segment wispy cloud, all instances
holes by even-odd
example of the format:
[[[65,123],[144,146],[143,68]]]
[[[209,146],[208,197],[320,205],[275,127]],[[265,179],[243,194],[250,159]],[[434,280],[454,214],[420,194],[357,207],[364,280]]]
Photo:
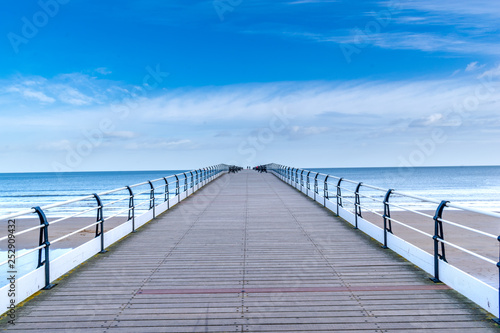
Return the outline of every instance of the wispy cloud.
[[[185,149],[189,148],[191,149],[195,148],[191,146],[192,141],[188,139],[170,140],[164,140],[159,139],[155,140],[152,140],[140,142],[133,142],[125,145],[125,149],[130,150],[168,150]]]
[[[25,77],[20,76],[0,82],[0,90],[0,95],[3,95],[4,100],[12,100],[21,101],[25,103],[40,103],[52,106],[58,104],[76,106],[86,106],[112,102],[131,95],[127,87],[123,87],[120,83],[107,80],[102,80],[86,75],[78,73],[71,73],[69,74],[61,74],[51,78],[45,78],[38,76]]]
[[[51,104],[50,111],[46,110],[46,103],[39,101],[25,110],[17,108],[16,101],[26,98],[18,93],[9,93],[10,102],[6,103],[0,116],[0,126],[3,134],[16,133],[20,138],[17,149],[59,152],[74,149],[94,131],[102,119],[108,119],[114,127],[102,134],[102,143],[94,149],[106,151],[109,156],[131,150],[141,154],[145,151],[216,151],[221,149],[237,151],[238,144],[252,137],[257,137],[261,128],[268,128],[277,111],[284,110],[293,117],[274,137],[271,145],[288,144],[291,139],[296,144],[311,145],[318,142],[332,142],[348,148],[355,140],[373,145],[399,145],[412,144],[414,138],[435,127],[459,129],[463,142],[478,137],[477,127],[488,129],[480,135],[500,135],[500,121],[497,114],[500,107],[500,67],[481,69],[479,64],[469,64],[469,70],[448,79],[432,79],[388,81],[304,82],[281,82],[166,90],[136,100],[127,117],[122,119],[106,104],[94,102],[90,104],[72,104],[70,113],[67,105],[59,100]],[[43,81],[45,86],[61,85],[59,90],[70,91],[81,85],[77,83],[62,84],[59,79],[28,78],[21,79],[27,89],[34,89]],[[102,85],[100,101],[113,100],[118,89],[129,89],[116,82],[109,83],[93,82],[97,86]],[[489,91],[489,95],[478,100],[474,109],[458,114],[454,108],[475,98],[478,91],[483,95]],[[34,148],[29,141],[35,140],[31,133],[35,128],[42,138]],[[107,86],[116,87],[108,92]]]
[[[17,85],[13,86],[7,87],[5,91],[9,93],[16,93],[29,100],[32,100],[43,103],[54,103],[56,100],[53,98],[48,96],[44,93],[43,92],[34,90],[28,86]]]

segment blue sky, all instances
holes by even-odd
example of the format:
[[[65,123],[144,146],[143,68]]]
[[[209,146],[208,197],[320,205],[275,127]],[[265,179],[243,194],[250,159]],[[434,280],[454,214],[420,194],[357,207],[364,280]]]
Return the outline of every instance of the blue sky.
[[[10,2],[0,16],[0,172],[111,170],[146,170],[194,168],[221,162],[249,165],[271,162],[306,167],[426,166],[441,165],[499,165],[500,121],[500,3],[485,1],[344,1],[286,0],[144,1],[43,0],[39,1]]]

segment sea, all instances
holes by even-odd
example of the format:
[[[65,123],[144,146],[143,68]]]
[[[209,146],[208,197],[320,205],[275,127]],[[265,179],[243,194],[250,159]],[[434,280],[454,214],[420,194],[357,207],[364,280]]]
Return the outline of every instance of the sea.
[[[352,183],[344,181],[340,184],[347,196],[354,191],[358,182],[385,189],[393,189],[398,192],[439,201],[445,200],[457,205],[482,210],[500,212],[500,166],[448,166],[446,167],[411,167],[349,168],[305,168],[312,171],[330,175],[352,181]],[[395,200],[400,204],[411,209],[431,210],[436,208],[436,204],[432,202],[426,202],[400,196],[395,196]],[[374,191],[362,187],[360,193],[378,200],[364,199],[366,205],[376,210],[383,210],[380,203],[386,193],[379,191]],[[334,196],[337,189],[332,189],[330,184],[330,191]],[[318,186],[322,189],[321,180]],[[330,183],[337,183],[336,179]],[[322,180],[325,177],[317,177]]]
[[[46,205],[67,201],[90,195],[145,182],[186,172],[188,170],[164,170],[162,171],[122,171],[88,172],[42,173],[0,173],[0,217],[37,206],[42,207]],[[47,213],[59,217],[66,216],[81,211],[81,205],[73,204],[52,209]],[[149,184],[132,189],[135,193],[146,192],[139,195],[136,201],[149,199]],[[102,198],[109,201],[127,195],[128,191],[123,191]],[[163,180],[154,183],[157,196],[164,191]],[[84,206],[95,205],[95,200],[89,200]],[[172,195],[175,195],[175,184],[171,184]],[[180,187],[184,185],[184,179],[183,175],[180,179]],[[172,183],[176,179],[168,179]],[[90,214],[95,216],[95,211]],[[121,204],[128,204],[128,201]],[[144,206],[140,206],[139,210]]]
[[[393,189],[407,194],[429,198],[435,201],[445,200],[468,207],[491,211],[500,211],[500,166],[461,166],[456,167],[374,168],[304,168],[304,169],[329,175],[386,189]],[[185,172],[187,170],[165,170],[161,171],[131,171],[97,172],[39,173],[0,173],[0,217],[36,206],[43,206],[122,187]],[[82,210],[79,205],[73,204],[49,210],[52,216],[66,216]],[[400,199],[399,203],[414,205],[422,209],[433,209],[436,204]],[[149,185],[133,188],[136,193],[144,192],[135,201],[147,200],[149,196]],[[343,181],[342,185],[347,201],[355,188],[355,184]],[[381,200],[386,193],[366,190],[359,193]],[[155,183],[157,200],[162,200],[164,181]],[[121,192],[114,195],[109,195],[104,198],[111,201],[124,196],[125,192]],[[330,178],[330,196],[336,195],[336,189],[332,187],[337,180]],[[376,209],[379,203],[368,198],[365,203]],[[323,191],[323,177],[318,177],[320,191]],[[96,206],[93,199],[86,203],[87,207]],[[175,185],[170,184],[171,196],[175,191]],[[311,176],[311,189],[314,180]],[[184,180],[181,176],[180,187]]]

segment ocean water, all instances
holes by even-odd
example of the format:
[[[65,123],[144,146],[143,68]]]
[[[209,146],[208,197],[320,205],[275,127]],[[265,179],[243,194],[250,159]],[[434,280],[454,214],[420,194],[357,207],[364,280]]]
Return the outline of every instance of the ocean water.
[[[81,172],[59,173],[0,173],[0,216],[31,208],[74,199],[81,197],[147,181],[161,178],[187,171],[185,170],[167,170],[163,171],[134,171],[112,172]],[[84,202],[53,209],[47,213],[53,216],[64,216],[76,212],[81,211],[82,207],[90,207],[95,206],[95,199]],[[136,201],[148,200],[150,185],[144,185],[133,189],[134,193],[147,192],[137,196]],[[101,198],[108,202],[127,196],[128,191],[123,191]],[[158,189],[154,192],[158,198],[162,197],[164,192],[164,180],[154,184]],[[116,205],[118,207],[124,207],[128,206],[128,200]],[[175,184],[170,184],[172,195],[175,191]],[[147,209],[146,204],[137,209]],[[184,185],[184,179],[181,178],[180,185]],[[89,214],[95,216],[95,211]],[[169,183],[175,180],[169,179]]]
[[[313,171],[323,173],[387,189],[391,188],[409,194],[430,198],[437,201],[446,200],[469,207],[494,211],[500,211],[500,166],[481,166],[477,167],[429,167],[407,168],[304,168]],[[42,206],[126,186],[185,172],[187,170],[165,170],[161,171],[88,172],[60,173],[0,173],[0,216],[37,206]],[[95,207],[95,199],[84,202],[50,210],[51,216],[64,216],[82,210],[82,207]],[[136,203],[149,199],[149,184],[134,188],[134,193],[146,192],[136,197]],[[433,209],[435,205],[409,200],[395,198],[399,203],[416,205],[421,208]],[[353,199],[354,184],[343,182],[343,193],[347,200]],[[379,191],[370,191],[362,187],[362,194],[371,196],[382,201],[384,193]],[[109,202],[126,196],[128,192],[124,191],[111,195],[104,196],[102,200]],[[156,200],[163,200],[164,194],[163,181],[154,184],[159,187],[155,192]],[[361,201],[375,209],[383,207],[378,203],[369,199]],[[337,193],[333,185],[337,181],[332,179],[329,187],[331,197]],[[318,177],[320,191],[324,191],[322,177]],[[170,192],[173,196],[175,186],[171,178]],[[123,201],[116,207],[126,207],[129,201]],[[138,210],[147,209],[146,205],[141,205]],[[184,181],[181,177],[180,185],[183,186]],[[93,216],[96,212],[91,212],[88,216]],[[311,188],[314,180],[311,176]]]
[[[463,167],[426,167],[404,168],[303,168],[305,169],[338,177],[386,189],[392,189],[412,195],[429,198],[437,201],[446,200],[452,203],[478,209],[500,212],[500,166],[467,166]],[[423,202],[402,197],[395,196],[391,201],[399,204],[411,206],[415,209],[436,209],[436,204]],[[385,193],[380,191],[373,191],[362,187],[360,193],[382,201]],[[343,193],[348,198],[354,199],[352,193],[357,185],[344,182],[340,184],[344,188]],[[383,210],[383,205],[379,202],[362,198],[362,203],[376,210]],[[332,179],[329,188],[331,197],[336,194],[336,188],[331,185],[336,185],[337,180]],[[322,176],[318,177],[320,191],[323,191]],[[311,185],[315,179],[311,177]]]

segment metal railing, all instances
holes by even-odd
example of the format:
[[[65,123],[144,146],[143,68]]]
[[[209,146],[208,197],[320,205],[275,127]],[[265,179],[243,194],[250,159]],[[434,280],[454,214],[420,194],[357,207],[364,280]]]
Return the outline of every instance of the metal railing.
[[[478,214],[482,216],[496,218],[500,223],[500,214],[457,205],[445,200],[436,200],[409,194],[392,189],[386,189],[336,176],[272,163],[267,165],[267,169],[272,171],[276,176],[304,193],[333,211],[339,216],[350,220],[356,230],[360,222],[378,225],[373,217],[380,218],[378,222],[381,226],[382,234],[372,227],[368,226],[364,229],[371,231],[371,236],[378,235],[383,249],[392,248],[387,238],[395,234],[394,225],[406,228],[425,237],[432,246],[432,281],[437,282],[442,282],[442,275],[440,265],[448,264],[445,250],[449,247],[478,259],[482,262],[496,270],[500,279],[500,265],[499,248],[495,249],[496,253],[489,255],[481,254],[462,245],[448,240],[445,236],[447,228],[453,227],[459,229],[463,233],[469,233],[469,237],[483,237],[495,241],[497,248],[500,236],[491,232],[480,230],[442,217],[446,208],[454,210]],[[394,217],[392,213],[394,210],[403,211],[432,221],[433,233],[426,231]],[[408,201],[434,206],[433,213],[408,207]],[[500,299],[500,280],[498,280],[496,301],[497,307]],[[479,304],[491,312],[489,300]],[[371,221],[362,217],[366,213],[371,213]],[[404,232],[396,236],[404,239]],[[493,314],[499,316],[498,309]],[[472,299],[473,295],[464,295]],[[477,291],[471,290],[471,294]],[[490,259],[493,257],[499,260]]]
[[[39,232],[39,241],[37,245],[23,253],[15,255],[16,260],[38,251],[38,257],[35,269],[44,267],[45,275],[45,283],[43,289],[49,289],[53,287],[50,266],[51,262],[50,250],[55,244],[89,228],[95,228],[94,238],[100,238],[100,253],[105,253],[105,241],[106,233],[104,229],[106,222],[115,217],[126,217],[126,222],[130,222],[130,232],[136,232],[136,226],[135,222],[137,218],[149,213],[148,217],[156,218],[158,206],[162,205],[162,211],[168,210],[171,206],[171,201],[176,198],[175,204],[220,175],[229,170],[229,166],[222,164],[217,165],[156,179],[103,192],[89,195],[58,203],[51,204],[40,207],[35,207],[0,217],[0,221],[7,221],[15,219],[36,216],[39,221],[38,225],[0,237],[0,242],[9,242],[9,240],[31,232]],[[88,214],[93,213],[96,221],[58,237],[53,240],[50,233],[50,227]],[[56,208],[60,212],[62,207],[68,207],[76,205],[78,212],[67,216],[50,219],[46,215]],[[9,264],[10,259],[0,262],[0,267]]]

